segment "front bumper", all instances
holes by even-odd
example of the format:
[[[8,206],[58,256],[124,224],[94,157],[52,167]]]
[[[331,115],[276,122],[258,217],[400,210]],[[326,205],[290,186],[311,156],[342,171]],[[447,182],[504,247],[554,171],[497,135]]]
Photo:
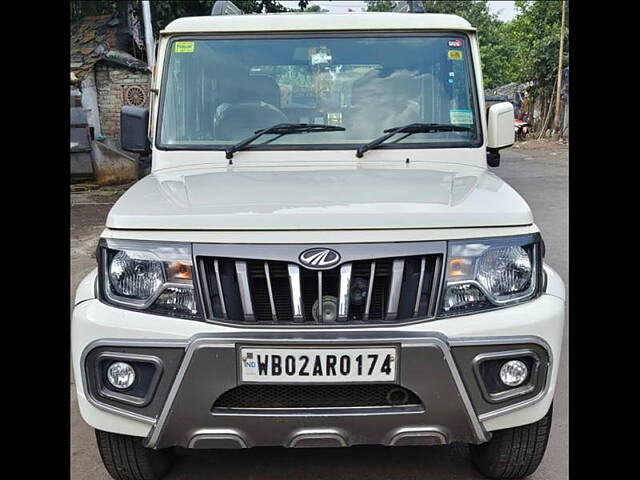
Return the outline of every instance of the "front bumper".
[[[206,323],[173,319],[117,309],[90,298],[77,305],[73,313],[72,336],[73,361],[80,410],[84,419],[95,428],[144,437],[146,446],[158,448],[176,445],[189,448],[237,448],[272,445],[292,447],[368,444],[397,445],[438,444],[454,442],[481,443],[489,439],[493,430],[534,422],[546,414],[551,403],[557,374],[564,319],[564,300],[556,295],[546,294],[533,301],[503,310],[398,327],[330,330],[247,330]],[[351,408],[251,411],[246,410],[216,411],[212,406],[219,395],[238,385],[237,364],[237,346],[248,344],[274,346],[292,345],[323,346],[354,345],[367,346],[399,345],[400,349],[400,374],[398,383],[414,392],[422,402],[422,407],[382,408]],[[163,372],[152,399],[144,406],[129,405],[102,396],[92,383],[91,357],[106,351],[115,354],[147,355],[162,359]],[[542,365],[535,389],[519,397],[496,403],[486,400],[474,374],[473,361],[480,354],[524,349],[534,350]]]

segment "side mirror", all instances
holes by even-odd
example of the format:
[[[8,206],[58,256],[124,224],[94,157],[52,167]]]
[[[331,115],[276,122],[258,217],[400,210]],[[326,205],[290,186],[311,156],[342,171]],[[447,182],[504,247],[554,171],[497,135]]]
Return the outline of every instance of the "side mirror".
[[[487,127],[487,138],[488,164],[491,166],[498,166],[500,158],[498,150],[509,147],[513,145],[515,141],[514,118],[514,110],[513,105],[509,102],[501,102],[491,106],[488,110]]]
[[[149,121],[149,113],[148,109],[132,106],[123,106],[121,110],[120,119],[120,135],[121,147],[127,151],[137,153],[149,153],[151,149],[147,133]]]

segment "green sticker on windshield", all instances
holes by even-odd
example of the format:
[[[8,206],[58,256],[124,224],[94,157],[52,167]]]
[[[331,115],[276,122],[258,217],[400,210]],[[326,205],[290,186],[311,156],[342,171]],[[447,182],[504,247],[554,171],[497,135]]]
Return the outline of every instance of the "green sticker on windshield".
[[[193,53],[195,48],[194,42],[192,41],[180,41],[175,43],[175,53]]]
[[[461,124],[465,125],[469,125],[473,124],[473,115],[471,110],[450,110],[450,122],[455,125]]]

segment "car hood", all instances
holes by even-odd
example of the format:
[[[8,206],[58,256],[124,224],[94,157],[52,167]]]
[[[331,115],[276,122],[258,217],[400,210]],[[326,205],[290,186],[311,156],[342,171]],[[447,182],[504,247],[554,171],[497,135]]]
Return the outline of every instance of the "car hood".
[[[106,227],[118,229],[206,230],[314,230],[444,228],[530,225],[534,221],[529,207],[519,194],[493,173],[481,168],[455,164],[404,164],[400,165],[373,164],[347,167],[327,166],[212,167],[162,171],[145,177],[125,192],[109,213]]]

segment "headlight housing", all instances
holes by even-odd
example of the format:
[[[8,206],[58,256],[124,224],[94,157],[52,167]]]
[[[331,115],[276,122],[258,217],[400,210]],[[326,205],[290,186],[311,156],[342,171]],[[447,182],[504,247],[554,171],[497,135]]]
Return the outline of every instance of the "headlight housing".
[[[440,316],[459,315],[497,308],[522,302],[536,297],[540,290],[542,270],[542,260],[541,239],[539,234],[513,237],[506,237],[449,242],[444,286],[440,309]]]
[[[116,240],[112,239],[101,239],[98,254],[100,269],[100,296],[103,301],[117,306],[169,316],[197,319],[202,318],[198,303],[194,286],[191,246],[187,244]]]

